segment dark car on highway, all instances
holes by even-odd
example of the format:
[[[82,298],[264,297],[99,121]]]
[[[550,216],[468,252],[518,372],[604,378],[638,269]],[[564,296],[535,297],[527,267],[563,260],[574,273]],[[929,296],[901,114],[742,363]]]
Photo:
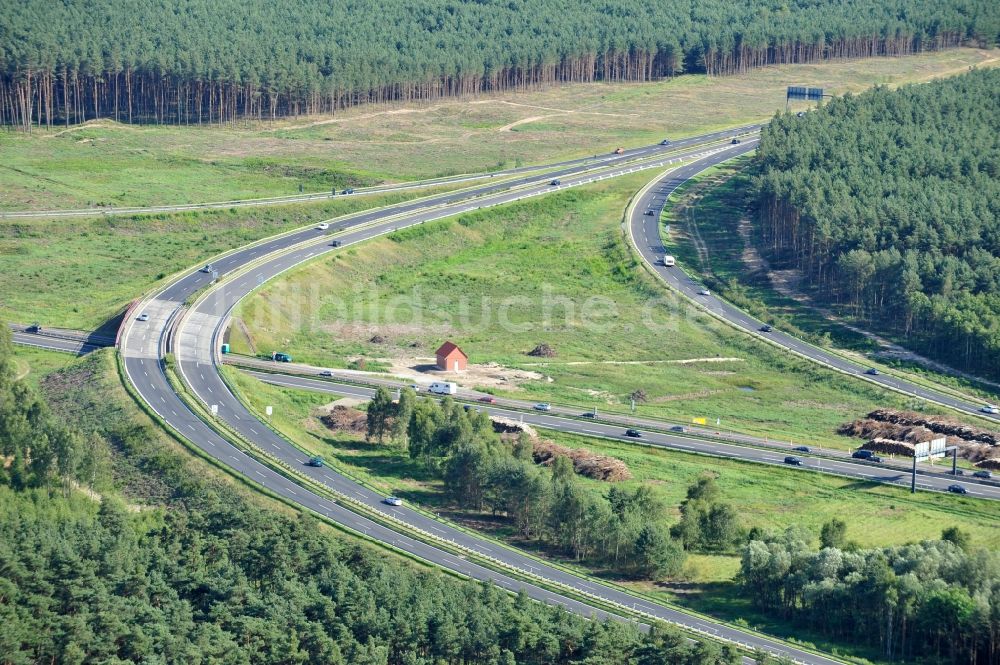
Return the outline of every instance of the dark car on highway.
[[[322,458],[318,456],[314,456],[307,461],[307,466],[313,467],[320,468],[324,466],[324,462]]]
[[[642,433],[635,429],[626,429],[625,436],[633,438],[642,438]]]
[[[785,464],[800,466],[803,464],[802,460],[797,457],[793,456],[787,456],[783,459]]]
[[[880,375],[880,371],[875,368],[869,368],[865,373],[872,376],[876,376]]]
[[[963,485],[954,484],[947,487],[948,491],[959,494],[967,494],[967,490]]]
[[[760,332],[764,332],[768,333],[773,331],[773,329],[771,325],[765,324],[766,325],[762,325],[759,329]]]
[[[860,459],[870,461],[878,463],[881,462],[881,458],[876,455],[870,450],[857,450],[852,453],[852,458],[856,459]]]
[[[551,186],[557,186],[561,184],[561,181],[558,179],[553,179],[550,183]]]
[[[991,479],[992,475],[990,471],[984,470],[979,470],[972,473],[972,477],[983,479]]]
[[[289,354],[283,353],[275,353],[273,360],[279,362],[291,362],[292,358]]]
[[[800,452],[807,453],[811,452],[809,447],[805,446],[799,446],[792,449],[795,451]]]

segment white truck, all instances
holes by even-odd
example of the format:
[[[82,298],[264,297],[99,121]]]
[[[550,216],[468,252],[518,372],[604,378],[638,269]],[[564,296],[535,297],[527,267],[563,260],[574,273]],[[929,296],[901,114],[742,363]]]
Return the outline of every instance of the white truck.
[[[429,392],[442,395],[453,395],[457,393],[457,384],[452,382],[435,382],[430,384],[429,389],[428,387]]]
[[[661,261],[663,266],[667,267],[671,267],[675,266],[675,260],[674,256],[670,255],[664,255]]]

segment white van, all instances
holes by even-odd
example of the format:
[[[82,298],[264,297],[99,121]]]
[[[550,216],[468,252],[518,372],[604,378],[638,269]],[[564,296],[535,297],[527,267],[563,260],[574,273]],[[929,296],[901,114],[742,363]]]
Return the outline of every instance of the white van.
[[[457,393],[457,384],[450,382],[434,382],[428,388],[429,392],[444,395],[453,395]]]
[[[664,255],[661,261],[663,266],[667,267],[671,267],[675,266],[675,258],[671,255]]]

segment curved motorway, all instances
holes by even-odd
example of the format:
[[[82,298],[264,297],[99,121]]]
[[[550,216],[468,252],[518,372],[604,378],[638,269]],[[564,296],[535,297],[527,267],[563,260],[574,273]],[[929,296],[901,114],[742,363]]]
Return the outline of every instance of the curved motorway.
[[[305,467],[303,453],[251,414],[231,391],[219,373],[217,349],[230,313],[240,300],[266,281],[299,264],[332,250],[329,236],[335,233],[340,246],[360,242],[396,229],[626,173],[682,160],[694,160],[645,188],[634,206],[629,228],[646,242],[639,245],[643,257],[654,266],[660,247],[657,217],[640,212],[662,206],[678,185],[704,169],[753,149],[755,141],[696,149],[690,146],[732,135],[732,130],[677,142],[668,149],[689,148],[678,155],[664,156],[665,148],[654,146],[603,161],[596,171],[593,160],[564,167],[548,174],[473,188],[336,219],[328,229],[307,229],[272,238],[220,257],[213,266],[224,279],[216,285],[208,273],[189,272],[141,303],[123,323],[120,347],[127,376],[143,400],[176,431],[207,454],[279,496],[361,533],[455,572],[512,590],[523,590],[539,601],[554,603],[588,616],[607,617],[615,615],[551,590],[553,584],[600,603],[637,612],[730,641],[789,656],[797,661],[824,665],[838,661],[766,637],[688,614],[547,564],[518,551],[461,530],[412,508],[386,506],[380,495],[329,468]],[[376,511],[416,532],[421,531],[511,570],[511,574],[502,573],[391,529],[306,488],[241,451],[186,406],[167,381],[163,361],[169,340],[183,381],[231,429],[267,453],[342,496],[364,505],[369,514]],[[696,299],[695,285],[673,271],[663,275],[673,287]],[[579,421],[539,416],[542,426],[560,429],[579,427]],[[713,297],[703,304],[722,317],[733,308]],[[683,448],[693,441],[676,437],[663,444]],[[149,314],[148,322],[135,321],[138,310]],[[201,293],[201,297],[187,310],[183,302]],[[545,588],[522,580],[526,578],[545,582]],[[735,320],[747,320],[741,312],[731,310]],[[853,471],[861,466],[845,463]]]
[[[587,616],[613,617],[606,611],[457,556],[431,544],[394,531],[300,485],[241,451],[187,407],[168,382],[163,361],[168,334],[175,328],[173,346],[178,368],[188,388],[209,406],[215,405],[221,420],[255,445],[334,491],[392,519],[487,558],[525,577],[563,586],[579,596],[669,622],[725,640],[756,647],[803,662],[828,665],[839,661],[759,635],[673,609],[547,564],[518,551],[458,529],[411,508],[385,506],[381,496],[330,469],[305,467],[303,454],[248,412],[222,379],[216,366],[218,341],[232,307],[264,281],[331,249],[328,236],[335,231],[342,246],[359,242],[393,230],[477,208],[499,204],[555,190],[552,172],[541,178],[528,178],[521,189],[511,189],[511,184],[483,187],[338,219],[328,231],[302,230],[233,252],[213,262],[218,273],[231,277],[205,292],[190,310],[184,311],[183,302],[211,282],[209,274],[191,271],[139,305],[124,322],[120,344],[126,374],[140,396],[162,419],[199,449],[279,496],[377,540],[474,579],[489,580],[508,590],[523,590],[537,600],[557,604]],[[634,167],[623,166],[600,175],[585,172],[588,167],[567,167],[558,175],[565,179],[558,189],[633,171]],[[686,151],[690,155],[713,153],[704,159],[724,160],[733,154],[731,146]],[[674,149],[732,133],[726,132],[674,144]],[[150,315],[148,321],[136,322],[134,314],[140,310]]]
[[[673,289],[717,317],[746,332],[805,358],[888,389],[908,394],[965,413],[1000,422],[999,418],[981,412],[982,403],[960,398],[889,374],[867,375],[865,367],[836,354],[812,345],[781,331],[761,332],[762,322],[713,294],[700,295],[705,287],[678,267],[664,267],[662,261],[665,251],[660,234],[659,218],[668,197],[687,181],[715,164],[707,162],[696,162],[675,170],[645,187],[633,202],[628,224],[633,243],[648,267]],[[731,156],[747,153],[756,148],[757,138],[752,138],[737,146]]]

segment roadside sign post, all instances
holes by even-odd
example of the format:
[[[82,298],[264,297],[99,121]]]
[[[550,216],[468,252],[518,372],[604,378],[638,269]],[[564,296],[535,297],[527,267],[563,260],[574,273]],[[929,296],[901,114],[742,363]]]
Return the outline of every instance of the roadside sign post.
[[[265,412],[266,416],[270,419],[273,413],[273,407],[269,405],[265,407]]]
[[[932,440],[914,444],[914,452],[911,475],[911,493],[915,493],[916,489],[916,471],[918,461],[924,461],[935,458],[944,457],[951,451],[953,459],[952,468],[952,475],[955,475],[957,468],[957,446],[947,446],[947,439],[943,436]]]

